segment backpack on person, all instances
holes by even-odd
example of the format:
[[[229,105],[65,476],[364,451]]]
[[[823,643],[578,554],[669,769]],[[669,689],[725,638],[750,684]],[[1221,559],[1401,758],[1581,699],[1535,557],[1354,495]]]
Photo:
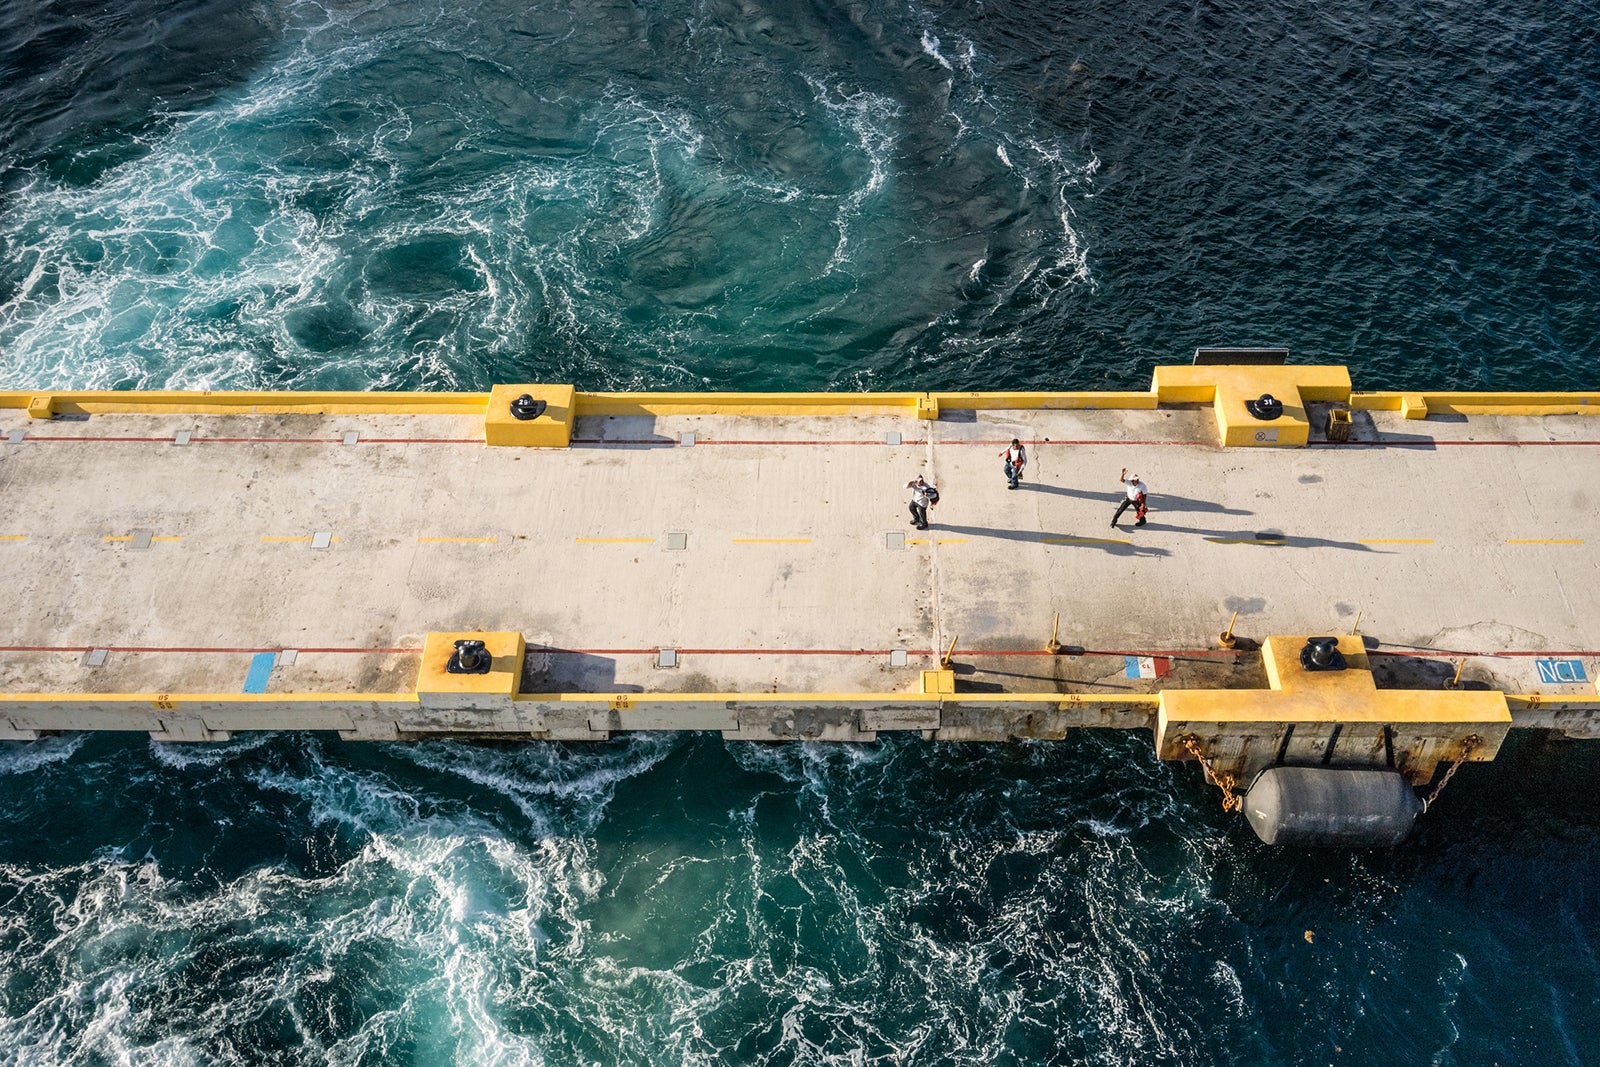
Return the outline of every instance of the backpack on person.
[[[929,484],[924,487],[923,491],[927,499],[930,506],[935,506],[939,503],[940,497],[939,490],[934,486]]]

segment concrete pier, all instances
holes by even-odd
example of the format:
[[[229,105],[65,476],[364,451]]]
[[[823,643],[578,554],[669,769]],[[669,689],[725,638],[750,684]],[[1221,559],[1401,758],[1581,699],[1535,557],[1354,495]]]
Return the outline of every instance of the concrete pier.
[[[255,729],[335,729],[362,739],[450,734],[597,739],[621,729],[717,729],[730,738],[871,740],[881,731],[914,730],[931,739],[1057,737],[1078,726],[1152,727],[1163,758],[1206,757],[1241,781],[1271,762],[1391,763],[1421,782],[1444,760],[1490,758],[1512,726],[1600,733],[1600,607],[1591,595],[1600,562],[1593,507],[1600,498],[1600,395],[1353,393],[1342,367],[1161,367],[1148,393],[759,396],[585,394],[558,387],[509,386],[489,394],[0,394],[0,560],[11,596],[0,623],[0,735],[19,739],[57,730],[120,729],[199,741]],[[1289,651],[1319,635],[1342,635],[1360,684],[1297,676]],[[494,671],[465,683],[438,673],[456,638],[494,636]],[[1151,485],[1149,524],[1110,526],[1124,466]],[[905,482],[921,473],[943,491],[926,533],[910,526]],[[1007,489],[998,453],[1017,437],[1031,457],[1019,489]],[[547,415],[518,426],[504,408],[521,391],[551,398]],[[1242,404],[1263,391],[1286,401],[1281,420],[1254,421]],[[1349,412],[1350,440],[1326,440],[1327,411]],[[1217,642],[1236,611],[1236,648]]]

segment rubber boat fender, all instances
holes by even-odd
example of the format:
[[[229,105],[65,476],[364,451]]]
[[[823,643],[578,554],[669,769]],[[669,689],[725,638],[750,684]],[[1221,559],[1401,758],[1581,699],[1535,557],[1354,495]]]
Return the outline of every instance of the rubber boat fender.
[[[1265,844],[1296,846],[1384,847],[1398,845],[1407,837],[1424,805],[1406,779],[1393,769],[1368,769],[1278,766],[1267,769],[1253,782],[1244,799],[1244,813],[1254,832]]]

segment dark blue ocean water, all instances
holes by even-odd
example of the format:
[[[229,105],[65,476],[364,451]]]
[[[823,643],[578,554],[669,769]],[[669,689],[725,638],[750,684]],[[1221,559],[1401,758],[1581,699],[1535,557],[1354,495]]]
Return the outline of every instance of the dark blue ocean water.
[[[596,388],[1143,388],[1152,368],[1203,344],[1286,344],[1299,360],[1347,362],[1360,387],[1593,388],[1600,373],[1600,10],[1591,4],[851,3],[732,0],[491,4],[188,2],[0,3],[0,386],[481,389],[497,381],[558,380]],[[1157,764],[1146,735],[1084,731],[1056,744],[749,747],[711,736],[627,737],[599,746],[350,745],[324,736],[251,738],[199,749],[84,735],[0,748],[0,1063],[1536,1064],[1600,1062],[1600,747],[1525,737],[1493,763],[1463,769],[1404,850],[1301,854],[1262,848],[1189,767]]]

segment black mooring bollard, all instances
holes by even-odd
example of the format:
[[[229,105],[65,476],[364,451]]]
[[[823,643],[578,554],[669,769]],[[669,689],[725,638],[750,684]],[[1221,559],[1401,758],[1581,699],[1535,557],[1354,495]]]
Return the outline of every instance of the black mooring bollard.
[[[1246,402],[1247,409],[1254,418],[1264,421],[1270,421],[1278,418],[1283,414],[1284,408],[1282,401],[1267,393],[1263,393],[1258,399]]]
[[[514,418],[520,421],[526,421],[534,419],[543,414],[547,407],[547,402],[543,400],[537,400],[529,394],[522,394],[510,402],[510,411]]]
[[[1342,654],[1338,649],[1338,639],[1334,637],[1309,637],[1300,655],[1301,666],[1308,671],[1335,671],[1345,669],[1346,663]]]
[[[492,665],[492,657],[486,650],[485,642],[480,639],[463,639],[455,641],[455,651],[451,656],[446,666],[447,673],[460,674],[488,674]]]

